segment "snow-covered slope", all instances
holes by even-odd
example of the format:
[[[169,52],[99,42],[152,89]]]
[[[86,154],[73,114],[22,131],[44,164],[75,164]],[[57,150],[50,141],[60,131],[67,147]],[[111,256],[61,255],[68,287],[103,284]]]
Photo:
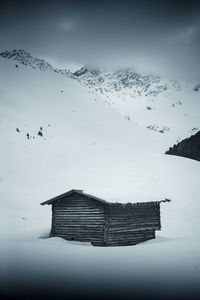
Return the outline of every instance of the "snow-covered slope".
[[[0,57],[0,130],[1,134],[0,145],[0,161],[1,169],[0,173],[1,213],[0,221],[1,249],[1,289],[5,296],[24,291],[25,299],[30,298],[30,294],[47,288],[49,293],[70,292],[80,286],[86,294],[91,285],[102,293],[111,285],[112,292],[116,291],[113,286],[137,293],[141,284],[151,293],[165,290],[169,292],[176,286],[177,290],[172,292],[178,293],[184,284],[187,293],[192,287],[197,288],[197,280],[200,274],[199,189],[200,163],[184,158],[164,155],[175,137],[147,129],[133,121],[128,120],[114,105],[108,105],[100,97],[84,88],[73,79],[48,69],[44,72],[36,68],[30,68],[22,64],[16,68],[16,61]],[[72,188],[78,188],[107,200],[120,202],[160,200],[167,197],[173,201],[168,204],[163,204],[161,210],[162,231],[157,233],[157,239],[137,246],[110,249],[64,241],[58,238],[46,239],[38,239],[49,234],[51,213],[49,207],[40,207],[40,203]],[[187,107],[194,111],[193,105]],[[158,282],[160,287],[156,289]]]

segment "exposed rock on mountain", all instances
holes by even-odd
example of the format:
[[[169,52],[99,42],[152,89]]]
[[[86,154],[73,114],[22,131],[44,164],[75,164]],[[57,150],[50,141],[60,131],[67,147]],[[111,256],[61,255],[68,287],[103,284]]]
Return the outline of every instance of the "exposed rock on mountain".
[[[93,68],[88,67],[84,67],[79,70],[73,73],[76,79],[84,85],[87,86],[93,90],[102,93],[107,93],[115,91],[119,91],[125,89],[132,89],[132,93],[137,96],[142,94],[149,95],[157,95],[163,91],[167,90],[167,86],[161,83],[161,79],[159,76],[151,75],[143,75],[137,72],[132,68],[122,69],[112,72],[113,71],[107,72]]]
[[[193,90],[196,92],[198,92],[200,89],[200,83],[198,83],[194,88]]]
[[[196,134],[186,139],[185,139],[172,147],[167,151],[166,150],[166,154],[168,154],[186,157],[189,158],[200,161],[200,132],[199,130]]]

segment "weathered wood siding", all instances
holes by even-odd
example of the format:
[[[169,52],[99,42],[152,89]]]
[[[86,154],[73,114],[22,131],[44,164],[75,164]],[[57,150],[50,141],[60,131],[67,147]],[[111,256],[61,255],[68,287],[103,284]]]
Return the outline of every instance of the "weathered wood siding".
[[[108,208],[107,217],[107,224],[108,228],[106,234],[107,236],[106,241],[108,246],[127,245],[136,244],[150,239],[155,238],[155,230],[159,230],[161,228],[160,221],[160,205],[153,203],[140,203],[138,204],[125,204],[127,205],[119,204],[109,204]]]
[[[51,236],[58,236],[68,240],[74,240],[79,241],[90,242],[94,245],[104,246],[104,203],[99,202],[84,196],[74,193],[61,200],[59,200],[52,204],[52,225]]]
[[[98,201],[77,193],[73,193],[63,198],[59,199],[52,204],[52,223],[51,236],[58,236],[68,240],[72,240],[90,242],[94,245],[101,246],[112,246],[133,245],[150,239],[155,238],[155,230],[159,230],[161,228],[160,221],[160,202],[156,203],[156,202],[128,204],[106,203]]]

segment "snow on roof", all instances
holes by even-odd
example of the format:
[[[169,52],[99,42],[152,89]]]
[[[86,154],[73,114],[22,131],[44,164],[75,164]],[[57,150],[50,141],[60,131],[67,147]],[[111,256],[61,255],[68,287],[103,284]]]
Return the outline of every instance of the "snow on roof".
[[[104,200],[100,198],[87,193],[84,193],[83,190],[76,189],[72,189],[67,192],[50,199],[46,201],[41,203],[41,205],[50,204],[51,204],[56,201],[62,198],[71,194],[71,193],[75,193],[80,194],[84,196],[86,196],[90,198],[101,202],[106,203],[119,202],[114,200],[116,200],[116,198],[110,198],[109,200]],[[142,201],[134,202],[134,204],[145,203],[155,203],[168,202],[172,200],[166,199],[163,200],[156,201]],[[133,201],[127,201],[129,200],[120,202],[118,203],[133,203]],[[106,198],[108,199],[108,197]]]

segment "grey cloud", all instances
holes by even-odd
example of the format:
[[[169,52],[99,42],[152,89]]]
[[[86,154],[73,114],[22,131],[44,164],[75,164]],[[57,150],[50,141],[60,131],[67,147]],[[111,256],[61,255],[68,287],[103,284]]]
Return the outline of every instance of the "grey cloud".
[[[199,31],[200,5],[199,1],[152,1],[143,0],[137,1],[36,1],[3,1],[0,22],[0,41],[1,49],[23,48],[38,56],[49,57],[64,64],[92,64],[106,66],[120,66],[133,65],[155,71],[185,74],[198,75],[199,71],[199,58],[200,48]]]

